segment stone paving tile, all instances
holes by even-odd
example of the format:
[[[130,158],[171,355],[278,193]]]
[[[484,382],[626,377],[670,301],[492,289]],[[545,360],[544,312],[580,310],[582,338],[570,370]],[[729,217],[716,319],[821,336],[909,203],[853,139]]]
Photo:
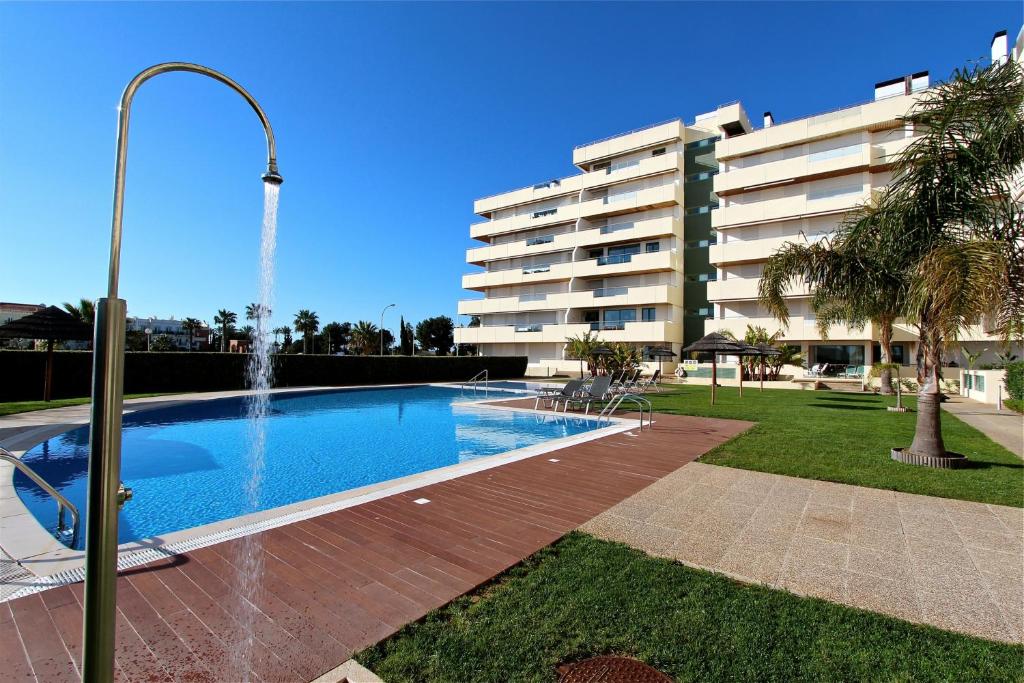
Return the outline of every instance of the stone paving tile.
[[[923,615],[915,589],[905,581],[886,577],[848,572],[847,577],[847,604],[857,607],[886,614],[910,621],[921,622]]]
[[[656,486],[660,492],[685,491],[666,496],[650,489],[637,496],[645,504],[631,508],[629,499],[599,516],[584,528],[599,529],[603,520],[633,509],[642,517],[654,505],[657,511],[641,520],[642,528],[620,526],[604,535],[679,561],[734,577],[946,629],[1009,642],[1024,643],[1024,516],[1016,509],[730,469],[693,462],[663,478]],[[665,538],[650,529],[658,525],[676,530],[675,543],[664,553]]]

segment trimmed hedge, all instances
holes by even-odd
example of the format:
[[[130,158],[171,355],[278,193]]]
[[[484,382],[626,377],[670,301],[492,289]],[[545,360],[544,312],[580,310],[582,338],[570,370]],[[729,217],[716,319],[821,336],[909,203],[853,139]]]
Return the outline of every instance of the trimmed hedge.
[[[1006,365],[1005,383],[1007,388],[1007,392],[1012,400],[1020,401],[1024,400],[1024,361],[1017,361]]]
[[[486,368],[491,379],[520,378],[526,373],[527,357],[334,356],[322,355],[277,355],[274,360],[275,386],[337,386],[371,384],[464,381]],[[124,393],[149,393],[236,390],[245,388],[245,370],[248,356],[244,354],[193,352],[130,352],[126,354]],[[2,350],[0,354],[0,401],[41,400],[46,354],[38,351]],[[85,351],[63,351],[54,353],[53,398],[85,397],[90,395],[92,353]]]

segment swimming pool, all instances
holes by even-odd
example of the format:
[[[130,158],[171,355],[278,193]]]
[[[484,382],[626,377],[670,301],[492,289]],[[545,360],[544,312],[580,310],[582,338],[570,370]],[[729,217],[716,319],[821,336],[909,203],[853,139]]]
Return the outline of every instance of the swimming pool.
[[[259,505],[253,510],[243,488],[249,476],[244,398],[201,401],[127,414],[123,417],[122,479],[135,493],[120,515],[119,542],[140,540],[488,456],[597,429],[595,420],[455,404],[468,400],[461,390],[447,387],[423,386],[274,394],[267,426],[266,462]],[[26,452],[23,460],[72,501],[86,518],[88,427],[81,427],[47,440]],[[56,530],[56,506],[51,498],[19,472],[13,480],[20,499],[46,529]]]

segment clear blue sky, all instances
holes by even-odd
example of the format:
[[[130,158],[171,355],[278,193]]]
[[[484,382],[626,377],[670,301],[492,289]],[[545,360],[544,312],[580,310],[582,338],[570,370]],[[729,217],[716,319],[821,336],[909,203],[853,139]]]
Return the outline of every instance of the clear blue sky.
[[[474,198],[572,173],[572,145],[677,116],[691,117],[738,98],[755,119],[768,108],[781,120],[870,98],[873,82],[927,68],[937,78],[971,58],[987,57],[992,32],[1006,28],[1013,39],[1022,22],[1022,3],[771,3],[659,4],[121,4],[0,4],[0,300],[47,304],[103,295],[107,265],[116,105],[125,82],[145,66],[174,59],[205,63],[237,79],[261,101],[276,129],[282,175],[275,324],[289,323],[298,308],[315,309],[323,322],[378,318],[382,305],[398,303],[385,322],[395,330],[399,312],[412,320],[444,313],[454,318],[462,273]],[[132,315],[211,318],[221,306],[238,312],[254,298],[264,149],[258,122],[239,97],[217,83],[190,74],[170,74],[144,85],[134,104],[129,158],[121,293]]]

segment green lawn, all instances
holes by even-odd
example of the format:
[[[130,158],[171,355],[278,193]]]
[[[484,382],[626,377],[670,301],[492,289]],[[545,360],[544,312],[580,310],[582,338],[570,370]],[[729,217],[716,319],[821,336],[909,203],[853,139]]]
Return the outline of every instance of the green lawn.
[[[83,398],[56,399],[49,402],[39,401],[0,402],[0,416],[70,406],[82,405],[89,403],[91,399],[88,397]],[[150,393],[144,393],[142,394],[136,394],[126,395],[124,399],[153,397],[156,396],[170,395],[172,394]]]
[[[759,390],[747,386],[741,400],[735,387],[719,388],[715,407],[709,406],[709,386],[672,387],[661,394],[650,394],[656,411],[688,415],[743,419],[759,423],[754,428],[705,454],[700,460],[706,463],[781,474],[942,497],[1024,507],[1024,461],[947,412],[942,413],[943,436],[948,449],[968,456],[972,466],[965,470],[944,470],[903,464],[890,460],[889,448],[911,445],[916,413],[889,413],[884,407],[895,404],[895,398],[869,394],[827,391]],[[916,404],[914,397],[904,397],[904,404],[913,408]]]
[[[401,681],[557,681],[556,664],[608,653],[634,656],[682,681],[859,681],[1019,681],[1024,648],[963,636],[785,592],[744,584],[575,532],[508,571],[498,582],[441,608],[387,640],[358,654],[356,659],[390,683]]]

